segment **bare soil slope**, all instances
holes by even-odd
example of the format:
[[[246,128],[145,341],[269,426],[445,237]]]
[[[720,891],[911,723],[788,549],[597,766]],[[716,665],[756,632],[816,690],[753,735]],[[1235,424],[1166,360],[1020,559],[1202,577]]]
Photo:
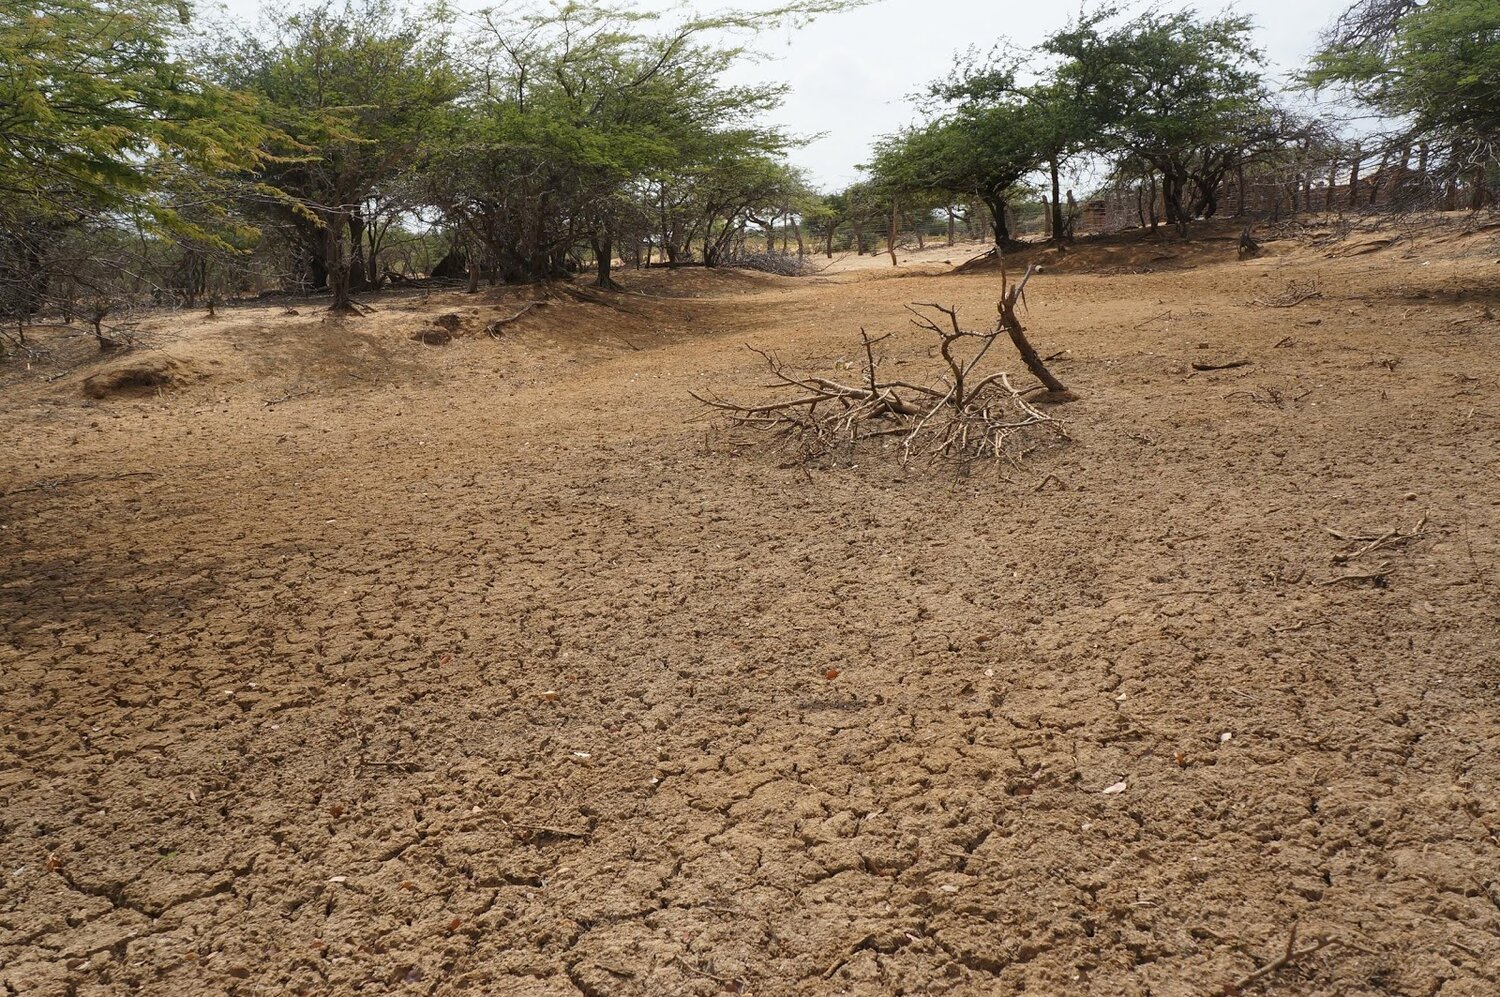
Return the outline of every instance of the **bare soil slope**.
[[[852,357],[858,326],[895,333],[885,351],[915,375],[930,370],[929,345],[901,311],[909,300],[954,302],[976,323],[992,317],[998,276],[863,268],[798,280],[700,273],[626,275],[636,295],[549,303],[488,338],[482,328],[530,300],[518,294],[387,298],[369,318],[329,323],[306,302],[155,324],[149,344],[104,366],[171,360],[166,384],[83,393],[96,365],[54,379],[11,371],[0,477],[0,989],[28,993],[888,994],[1211,994],[1270,967],[1252,986],[1300,995],[1500,993],[1500,249],[1479,237],[1441,232],[1347,256],[1351,243],[1273,242],[1262,260],[1234,261],[1232,242],[1078,247],[1031,284],[1029,330],[1082,400],[1061,409],[1075,442],[1024,469],[962,477],[873,459],[843,471],[804,469],[705,424],[689,389],[753,394],[762,377],[747,342],[821,368]],[[450,346],[411,339],[449,312],[461,316]],[[1421,535],[1337,564],[1348,553],[1393,529]]]

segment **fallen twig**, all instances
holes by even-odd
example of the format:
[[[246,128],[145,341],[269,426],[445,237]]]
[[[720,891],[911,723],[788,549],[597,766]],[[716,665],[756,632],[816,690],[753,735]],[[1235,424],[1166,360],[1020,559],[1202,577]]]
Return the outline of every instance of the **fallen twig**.
[[[737,991],[743,988],[745,984],[743,980],[736,978],[730,978],[719,976],[686,961],[681,955],[676,955],[673,961],[690,973],[705,978],[736,988]]]
[[[1326,532],[1347,543],[1357,543],[1363,545],[1354,550],[1335,554],[1331,560],[1336,564],[1346,564],[1366,555],[1378,551],[1400,546],[1425,537],[1424,529],[1428,519],[1424,515],[1409,532],[1403,533],[1399,527],[1394,527],[1380,534],[1368,534],[1358,535],[1344,533],[1326,526],[1322,527]]]
[[[1322,294],[1318,289],[1315,281],[1305,285],[1300,285],[1293,281],[1278,297],[1262,303],[1267,307],[1276,308],[1292,308],[1308,300],[1322,298]]]
[[[134,477],[159,477],[158,472],[140,471],[138,472],[125,472],[108,475],[86,475],[46,480],[0,494],[0,498],[6,498],[16,495],[36,491],[51,491],[67,485],[98,481],[111,481]]]
[[[547,302],[543,300],[530,302],[512,315],[508,317],[491,321],[485,328],[486,333],[492,338],[498,338],[501,330],[505,327],[517,321],[535,308],[546,306]]]
[[[1303,959],[1339,942],[1338,939],[1327,936],[1318,936],[1311,944],[1300,949],[1296,948],[1298,925],[1294,922],[1286,948],[1282,956],[1229,985],[1217,992],[1217,997],[1233,997],[1242,993],[1248,987],[1277,973]]]
[[[265,402],[265,407],[269,408],[282,403],[299,398],[309,396],[316,393],[308,389],[307,391],[295,392]]]
[[[1237,368],[1252,365],[1252,360],[1244,359],[1218,364],[1195,362],[1191,365],[1194,370],[1202,372],[1213,371]]]
[[[1372,572],[1347,574],[1324,580],[1317,583],[1321,586],[1328,586],[1343,582],[1360,581],[1370,581],[1375,583],[1375,587],[1384,587],[1387,578],[1393,569],[1390,563],[1386,562]]]
[[[360,767],[375,767],[394,768],[409,772],[421,770],[421,766],[415,762],[404,760],[373,760],[361,759],[359,763]]]
[[[535,834],[570,839],[586,840],[592,836],[592,830],[581,831],[545,825],[528,824],[509,821],[502,821],[506,826],[514,830],[519,830]]]
[[[1334,555],[1333,560],[1335,564],[1345,564],[1365,555],[1377,551],[1405,544],[1425,536],[1422,532],[1422,527],[1425,523],[1425,519],[1409,534],[1402,534],[1394,530],[1370,542],[1365,546],[1351,553]]]

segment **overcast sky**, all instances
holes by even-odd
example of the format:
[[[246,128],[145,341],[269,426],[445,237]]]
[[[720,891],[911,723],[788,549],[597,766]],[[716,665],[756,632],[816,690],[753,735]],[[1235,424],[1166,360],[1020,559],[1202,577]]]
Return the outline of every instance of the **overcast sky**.
[[[873,6],[827,17],[799,30],[769,30],[755,41],[771,58],[746,70],[747,77],[783,81],[792,87],[777,122],[801,134],[824,136],[792,155],[795,162],[809,170],[819,187],[839,188],[859,177],[857,169],[874,138],[913,121],[916,113],[907,97],[949,71],[954,53],[976,46],[986,50],[1002,37],[1027,48],[1066,23],[1078,5],[996,0],[881,0]],[[1353,0],[1244,0],[1233,7],[1255,20],[1258,41],[1279,73],[1299,67],[1313,48],[1317,33]],[[637,0],[635,6],[656,10],[710,12],[728,6],[763,10],[775,6],[775,0],[741,0],[727,3],[716,0]],[[259,0],[227,0],[226,5],[236,19],[253,18]],[[1192,7],[1212,13],[1224,9],[1217,3],[1194,4],[1164,0],[1163,9]],[[493,0],[457,0],[461,8],[507,5]]]

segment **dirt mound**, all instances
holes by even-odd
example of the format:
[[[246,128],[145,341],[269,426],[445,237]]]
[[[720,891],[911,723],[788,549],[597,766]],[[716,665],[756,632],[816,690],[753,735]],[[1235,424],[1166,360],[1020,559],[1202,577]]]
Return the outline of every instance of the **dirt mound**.
[[[164,354],[155,355],[126,359],[119,363],[86,378],[83,383],[83,391],[86,396],[100,400],[119,397],[130,398],[154,395],[178,388],[202,376],[188,364],[177,358]]]

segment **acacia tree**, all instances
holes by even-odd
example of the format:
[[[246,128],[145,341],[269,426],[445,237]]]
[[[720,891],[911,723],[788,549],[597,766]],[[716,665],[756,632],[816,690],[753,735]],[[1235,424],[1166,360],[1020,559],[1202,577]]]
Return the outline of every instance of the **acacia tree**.
[[[870,168],[879,188],[941,203],[977,201],[989,208],[996,245],[1003,247],[1012,241],[1006,211],[1021,181],[1039,165],[1048,151],[1037,133],[1035,112],[1016,80],[1017,64],[1007,56],[992,56],[987,60],[967,63],[950,78],[931,85],[935,114],[928,122],[878,142]]]
[[[749,214],[783,213],[805,189],[780,159],[793,142],[784,132],[759,124],[760,115],[778,105],[786,89],[780,85],[730,85],[723,78],[748,52],[722,38],[764,26],[767,19],[805,17],[852,5],[841,0],[800,0],[761,14],[732,12],[681,21],[619,7],[566,2],[516,15],[486,14],[470,52],[478,83],[468,99],[455,108],[425,167],[430,200],[464,236],[475,266],[509,280],[532,280],[561,275],[578,266],[583,252],[593,256],[599,286],[612,287],[611,264],[619,238],[658,240],[673,265],[700,253],[705,265],[717,265],[732,245]]]
[[[1361,0],[1346,11],[1324,37],[1323,44],[1303,78],[1309,86],[1339,89],[1344,96],[1395,123],[1393,134],[1387,136],[1387,149],[1424,144],[1432,166],[1452,177],[1467,175],[1472,182],[1476,208],[1485,194],[1484,173],[1500,161],[1500,0]]]
[[[463,92],[463,80],[447,50],[447,11],[440,5],[426,12],[420,20],[402,12],[393,0],[324,0],[302,11],[268,9],[264,25],[225,34],[201,56],[220,83],[258,96],[273,111],[275,126],[291,140],[269,146],[265,181],[294,200],[261,205],[296,232],[308,285],[332,290],[335,312],[352,312],[351,290],[365,286],[371,274],[363,256],[372,212],[388,215],[407,206],[391,196],[403,172],[412,166],[442,111]]]
[[[1079,80],[1074,79],[1047,79],[1023,90],[1027,132],[1038,153],[1050,187],[1050,210],[1049,227],[1052,239],[1056,241],[1070,237],[1070,227],[1062,202],[1062,172],[1072,160],[1088,152],[1095,145],[1098,128],[1088,101]]]
[[[22,320],[49,301],[49,258],[57,241],[87,224],[101,232],[122,226],[138,230],[146,239],[191,238],[206,246],[229,248],[217,227],[227,219],[221,207],[226,175],[256,169],[265,163],[264,144],[276,135],[255,99],[209,82],[173,52],[187,25],[188,6],[169,0],[14,0],[0,20],[0,309]],[[104,290],[103,253],[99,265],[77,275]],[[185,202],[201,206],[191,217],[178,207]]]
[[[1263,76],[1264,56],[1250,43],[1251,22],[1242,16],[1228,15],[1202,20],[1192,11],[1165,13],[1152,10],[1115,25],[1116,9],[1104,8],[1046,39],[1042,49],[1061,60],[1054,73],[1056,84],[1069,88],[1098,135],[1093,148],[1113,158],[1146,163],[1160,175],[1166,220],[1183,230],[1194,215],[1215,210],[1214,193],[1226,172],[1283,145],[1286,139]]]

